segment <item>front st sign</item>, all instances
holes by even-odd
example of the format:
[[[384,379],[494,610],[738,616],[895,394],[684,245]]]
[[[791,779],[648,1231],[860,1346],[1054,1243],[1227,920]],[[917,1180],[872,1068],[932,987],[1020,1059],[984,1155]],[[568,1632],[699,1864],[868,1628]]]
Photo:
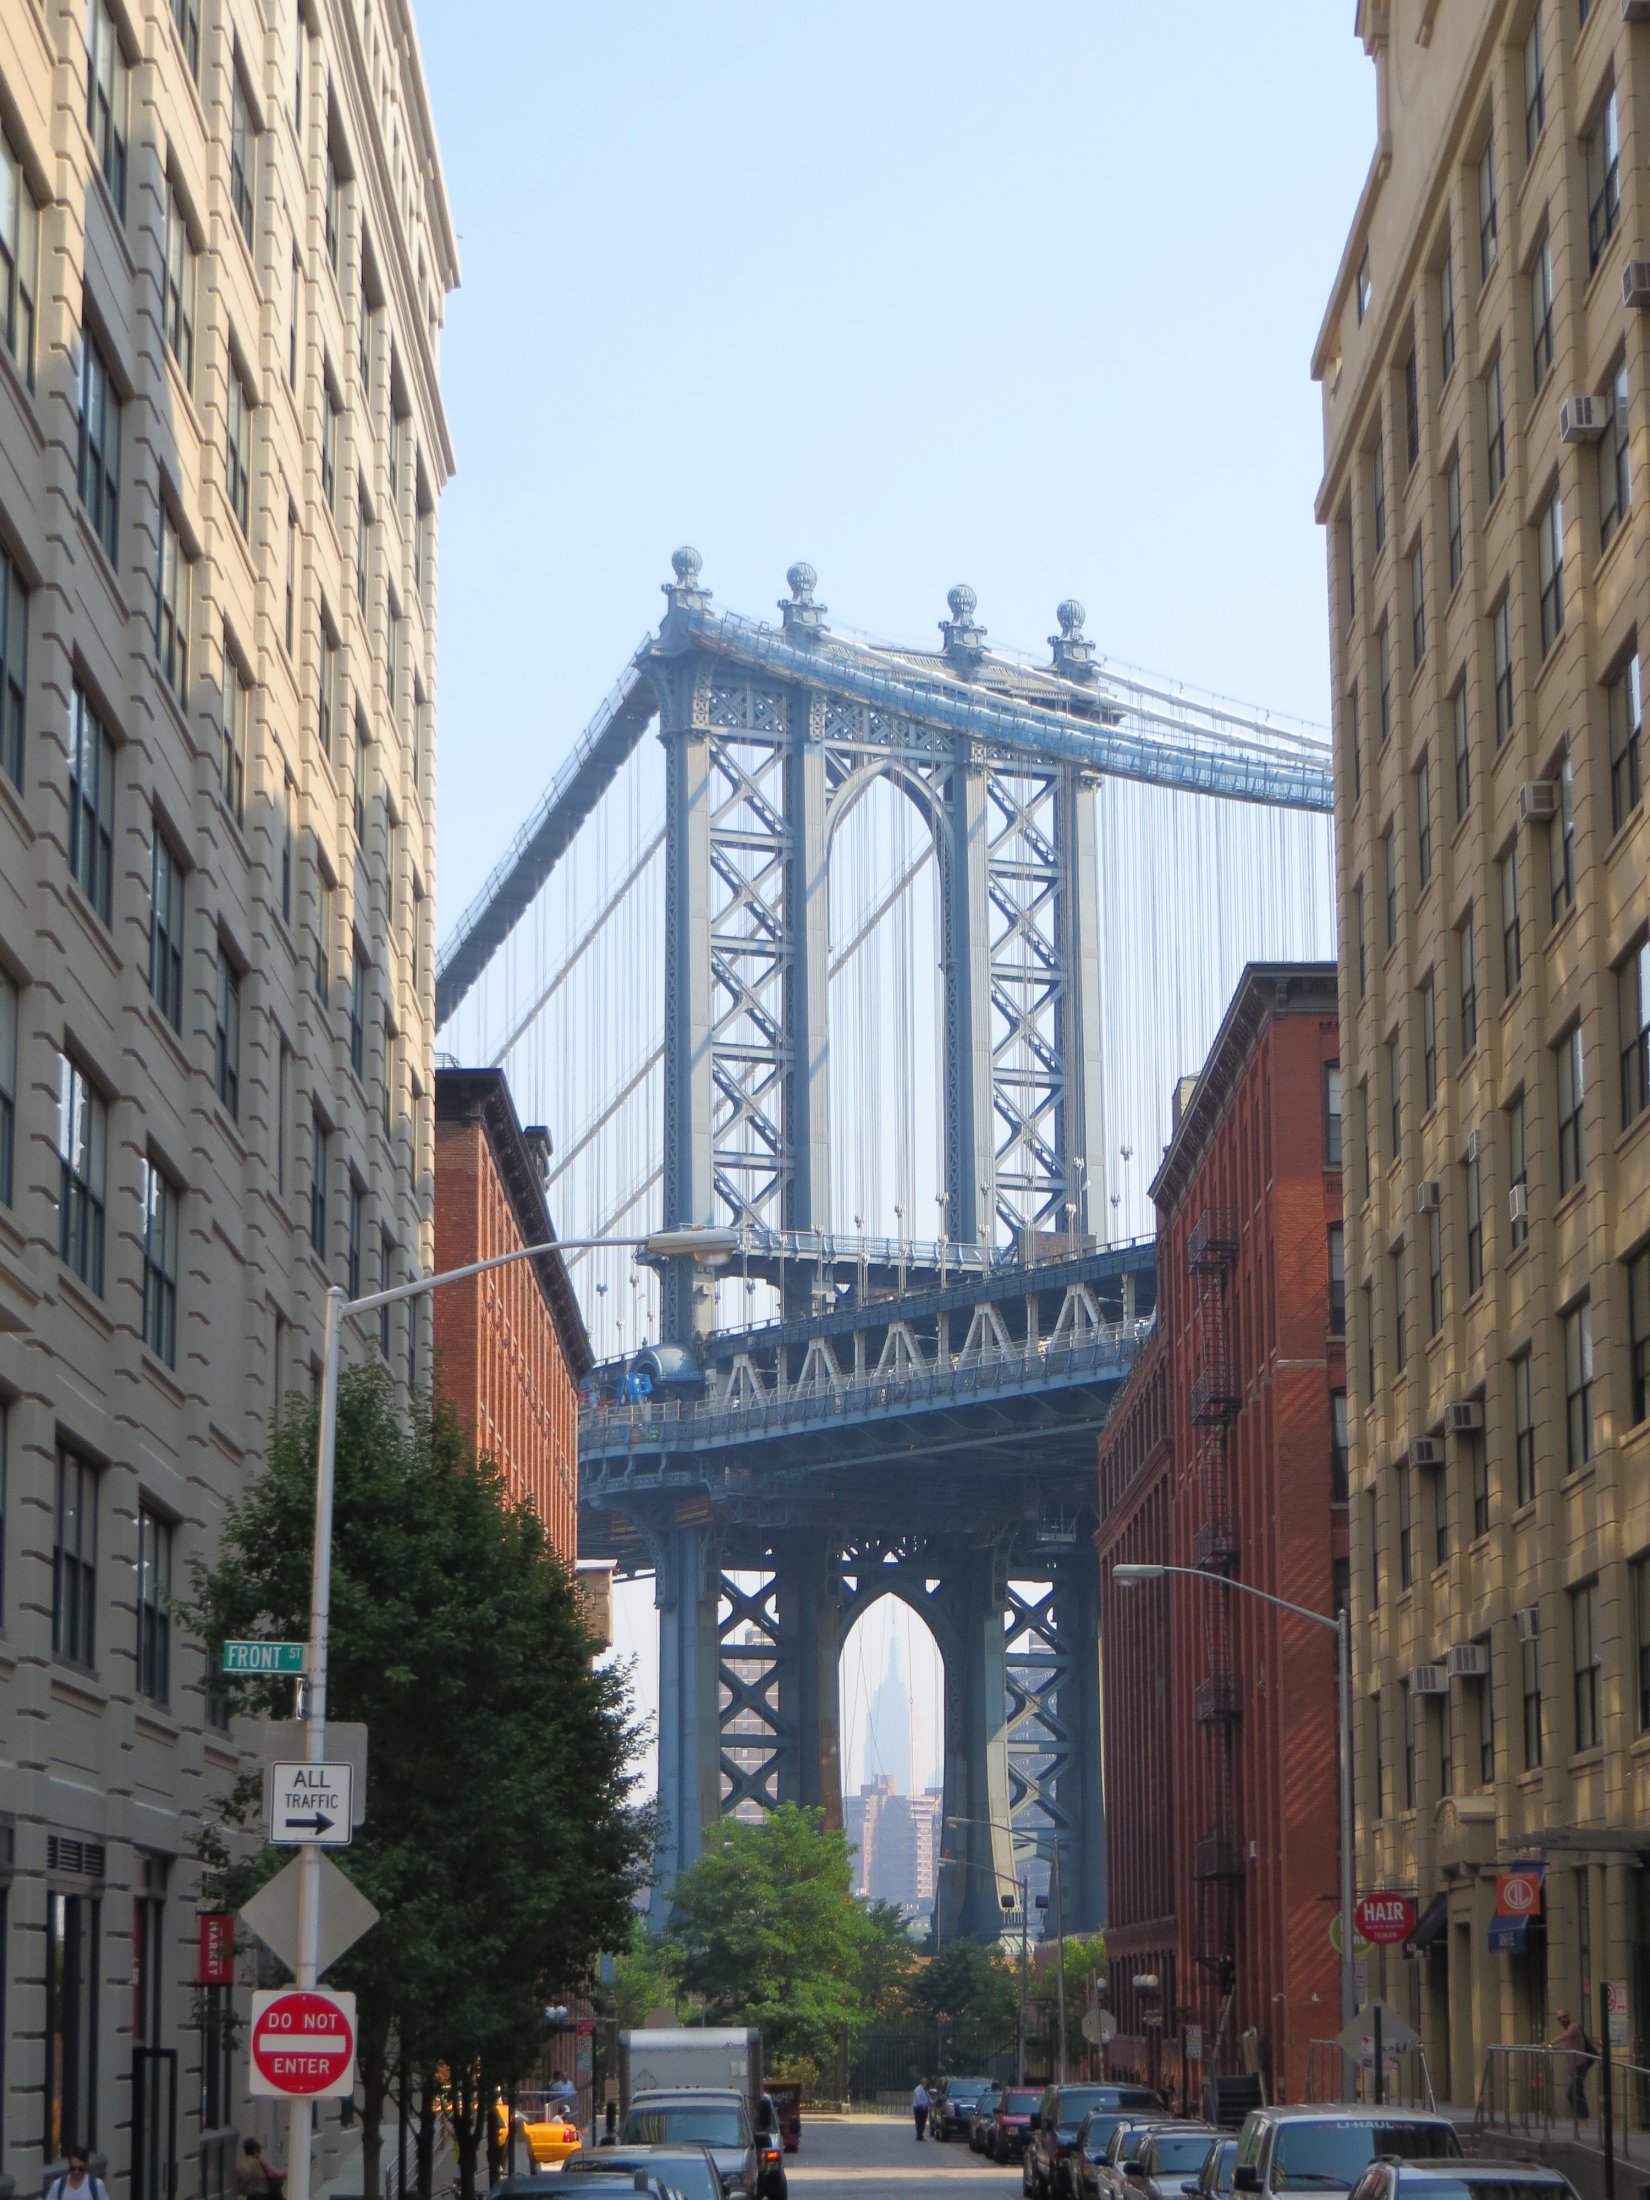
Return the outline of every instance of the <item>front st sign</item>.
[[[346,1761],[326,1763],[274,1763],[268,1770],[269,1840],[276,1845],[348,1846],[352,1837],[353,1766]]]
[[[250,2093],[256,2095],[306,2099],[347,2096],[353,2093],[356,2027],[355,1995],[326,1989],[287,1989],[255,1993],[252,2008]]]

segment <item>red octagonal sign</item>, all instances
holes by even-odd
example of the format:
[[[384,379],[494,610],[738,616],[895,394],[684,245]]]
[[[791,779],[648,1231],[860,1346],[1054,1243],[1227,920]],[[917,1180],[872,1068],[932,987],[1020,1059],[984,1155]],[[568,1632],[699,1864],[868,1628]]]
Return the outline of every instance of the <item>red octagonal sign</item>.
[[[347,2095],[353,2092],[356,2024],[354,1995],[325,1989],[288,1989],[254,1995],[251,2034],[252,2068],[250,2090],[253,2094],[308,2098]]]
[[[1377,1945],[1395,1945],[1408,1938],[1416,1923],[1415,1903],[1406,1896],[1388,1893],[1375,1893],[1361,1897],[1356,1904],[1354,1915],[1355,1927],[1368,1942]]]

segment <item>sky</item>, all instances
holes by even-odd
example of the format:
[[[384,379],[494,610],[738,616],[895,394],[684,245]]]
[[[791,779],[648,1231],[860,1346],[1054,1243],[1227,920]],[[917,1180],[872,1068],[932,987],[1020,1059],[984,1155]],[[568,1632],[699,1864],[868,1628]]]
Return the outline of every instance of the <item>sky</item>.
[[[994,643],[1043,651],[1062,597],[1083,600],[1091,638],[1113,659],[1327,724],[1324,549],[1312,515],[1322,450],[1310,356],[1373,145],[1373,73],[1352,30],[1352,0],[1006,0],[837,0],[828,8],[728,0],[488,0],[421,0],[418,24],[464,272],[443,332],[443,387],[458,464],[441,512],[437,922],[444,937],[659,612],[672,549],[693,542],[718,605],[770,617],[792,560],[812,562],[832,624],[933,647],[949,585],[969,582]],[[920,1771],[937,1716],[932,1647],[907,1638]],[[621,1598],[621,1645],[639,1653],[638,1693],[650,1698],[652,1617],[644,1589]],[[846,1775],[864,1777],[876,1758],[859,1692],[844,1672]],[[873,1688],[887,1648],[864,1644]]]

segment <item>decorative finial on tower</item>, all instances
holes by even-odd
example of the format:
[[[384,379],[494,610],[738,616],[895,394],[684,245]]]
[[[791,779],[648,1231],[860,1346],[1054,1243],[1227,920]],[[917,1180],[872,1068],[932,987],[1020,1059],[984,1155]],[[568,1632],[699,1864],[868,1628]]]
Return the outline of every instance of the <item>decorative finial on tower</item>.
[[[1082,603],[1073,597],[1059,603],[1056,614],[1061,633],[1048,637],[1053,656],[1053,669],[1064,677],[1082,681],[1092,681],[1098,677],[1098,669],[1094,662],[1094,646],[1086,637],[1083,631],[1086,614]]]
[[[709,602],[711,591],[700,589],[699,576],[702,565],[701,554],[693,546],[683,545],[673,552],[671,560],[675,582],[661,584],[672,611],[680,609],[702,609]]]
[[[972,615],[978,602],[975,593],[967,584],[957,584],[948,591],[947,600],[952,616],[950,620],[939,622],[946,653],[970,669],[984,654],[986,629],[975,621]]]
[[[784,631],[788,634],[807,636],[815,635],[823,630],[826,606],[814,602],[814,592],[818,575],[812,565],[799,560],[788,568],[786,578],[791,594],[790,600],[780,602]]]

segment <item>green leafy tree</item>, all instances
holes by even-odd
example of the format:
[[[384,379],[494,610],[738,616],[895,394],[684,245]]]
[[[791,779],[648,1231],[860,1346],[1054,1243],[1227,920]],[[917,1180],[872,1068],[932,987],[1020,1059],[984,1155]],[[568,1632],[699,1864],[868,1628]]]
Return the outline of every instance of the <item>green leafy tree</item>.
[[[924,1965],[912,1982],[907,1997],[911,2014],[934,2030],[949,2065],[962,2070],[980,2070],[988,2059],[1015,2039],[1017,2019],[1017,1974],[997,1949],[971,1941],[957,1941]]]
[[[1069,2070],[1078,2071],[1085,2047],[1081,2032],[1082,2018],[1090,2006],[1093,1983],[1107,1976],[1104,1935],[1068,1936],[1064,1944],[1065,1995]],[[1038,1966],[1028,1986],[1028,2052],[1037,2068],[1055,2069],[1059,2034],[1059,1975],[1052,1949],[1039,1954]]]
[[[900,1906],[877,1900],[866,1903],[862,1909],[861,1944],[858,1968],[858,2010],[854,2021],[856,2029],[898,2016],[905,2011],[909,1987],[917,1969],[918,1957],[904,1914]]]
[[[511,1504],[495,1466],[474,1460],[448,1412],[425,1405],[403,1426],[385,1373],[371,1366],[346,1373],[339,1386],[329,1672],[329,1715],[367,1723],[370,1745],[368,1812],[347,1857],[349,1875],[381,1912],[380,1923],[330,1971],[331,1982],[358,1994],[365,2190],[379,2190],[380,2134],[391,2075],[404,2058],[416,2074],[447,2074],[467,2200],[497,2087],[527,2074],[546,2037],[545,2006],[585,1978],[596,1951],[626,1936],[633,1892],[651,1851],[652,1820],[632,1804],[634,1744],[622,1678],[590,1667],[591,1645],[570,1580],[529,1509]],[[230,1637],[302,1638],[308,1631],[316,1434],[314,1410],[295,1405],[275,1425],[267,1468],[228,1519],[216,1564],[196,1571],[191,1621],[213,1649]],[[217,1861],[225,1894],[234,1899],[280,1860],[224,1847]],[[280,1714],[286,1707],[276,1686],[248,1681],[235,1687],[238,1709]],[[227,1823],[247,1822],[246,1797],[228,1800]]]

